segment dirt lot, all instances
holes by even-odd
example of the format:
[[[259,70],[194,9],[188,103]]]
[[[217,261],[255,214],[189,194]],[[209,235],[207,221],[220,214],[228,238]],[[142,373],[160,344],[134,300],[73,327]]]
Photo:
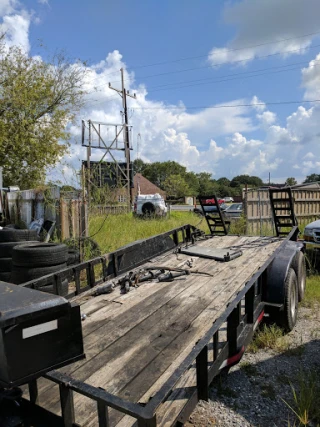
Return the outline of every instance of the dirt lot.
[[[210,402],[200,402],[190,417],[187,426],[236,426],[247,427],[252,426],[267,427],[298,426],[297,418],[284,401],[294,406],[292,386],[298,391],[300,382],[305,381],[310,372],[311,380],[316,379],[320,388],[320,307],[316,305],[311,308],[300,307],[298,321],[293,331],[288,335],[277,340],[276,348],[259,350],[255,353],[246,352],[240,363],[231,369],[229,374],[216,379],[210,390]],[[318,423],[311,421],[306,425],[319,427]]]

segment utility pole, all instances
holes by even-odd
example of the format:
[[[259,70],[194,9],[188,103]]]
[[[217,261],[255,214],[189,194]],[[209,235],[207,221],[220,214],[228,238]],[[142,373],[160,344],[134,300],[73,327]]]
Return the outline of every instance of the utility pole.
[[[127,96],[132,97],[130,98],[136,99],[136,94],[132,95],[129,94],[129,91],[126,90],[124,86],[124,77],[123,68],[120,69],[121,75],[122,90],[120,90],[112,87],[110,82],[109,84],[109,88],[116,91],[122,98],[123,108],[124,112],[125,132],[124,131],[125,139],[125,148],[126,166],[127,170],[126,172],[128,179],[128,203],[131,208],[133,201],[133,196],[131,187],[130,182],[130,152],[129,129],[128,124],[127,101]]]

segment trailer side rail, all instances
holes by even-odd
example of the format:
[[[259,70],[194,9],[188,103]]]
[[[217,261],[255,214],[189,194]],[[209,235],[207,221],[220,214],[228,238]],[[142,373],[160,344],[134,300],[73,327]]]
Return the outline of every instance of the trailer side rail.
[[[73,289],[68,295],[64,295],[65,298],[69,299],[89,290],[95,286],[112,279],[137,267],[152,258],[162,254],[170,250],[175,250],[181,245],[191,241],[194,234],[202,233],[193,226],[188,224],[164,233],[125,246],[112,253],[106,254],[59,271],[25,283],[20,285],[26,287],[36,289],[42,288],[46,286],[53,285],[55,294],[62,295],[63,282],[67,279],[69,284],[74,284]]]

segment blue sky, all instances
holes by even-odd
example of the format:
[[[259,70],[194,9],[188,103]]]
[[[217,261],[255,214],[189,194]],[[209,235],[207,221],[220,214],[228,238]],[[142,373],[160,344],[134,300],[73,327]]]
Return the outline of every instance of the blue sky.
[[[53,0],[27,0],[20,2],[13,0],[0,0],[0,15],[2,30],[6,31],[8,43],[22,45],[31,55],[51,53],[63,48],[71,58],[87,60],[89,75],[85,85],[88,92],[86,104],[79,117],[79,126],[72,126],[72,150],[60,170],[69,180],[85,153],[80,143],[80,118],[120,123],[121,101],[108,87],[109,80],[115,87],[120,85],[118,69],[125,68],[126,88],[137,93],[137,101],[129,100],[135,158],[137,135],[141,134],[140,155],[144,161],[176,160],[196,172],[207,170],[216,178],[223,176],[231,177],[243,173],[257,175],[266,180],[271,172],[271,179],[280,182],[292,175],[300,181],[308,174],[320,172],[320,103],[268,104],[295,101],[320,99],[320,26],[320,2],[316,0],[244,0],[230,1],[210,0],[114,1],[92,0],[88,2]],[[257,103],[268,103],[257,107],[238,106]],[[39,47],[40,41],[46,46],[46,51]],[[232,108],[220,108],[221,103]]]

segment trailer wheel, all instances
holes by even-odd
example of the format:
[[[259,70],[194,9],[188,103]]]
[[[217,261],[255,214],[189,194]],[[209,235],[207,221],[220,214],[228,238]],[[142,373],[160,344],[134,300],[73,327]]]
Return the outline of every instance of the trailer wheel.
[[[296,274],[298,283],[298,301],[301,302],[304,297],[306,285],[306,265],[305,258],[302,252],[300,250],[295,256],[291,264],[291,266],[294,270]]]
[[[293,268],[289,268],[287,276],[284,283],[284,291],[285,295],[284,310],[280,314],[279,324],[285,331],[289,332],[293,329],[295,325],[297,320],[298,298],[298,283],[296,274]]]

